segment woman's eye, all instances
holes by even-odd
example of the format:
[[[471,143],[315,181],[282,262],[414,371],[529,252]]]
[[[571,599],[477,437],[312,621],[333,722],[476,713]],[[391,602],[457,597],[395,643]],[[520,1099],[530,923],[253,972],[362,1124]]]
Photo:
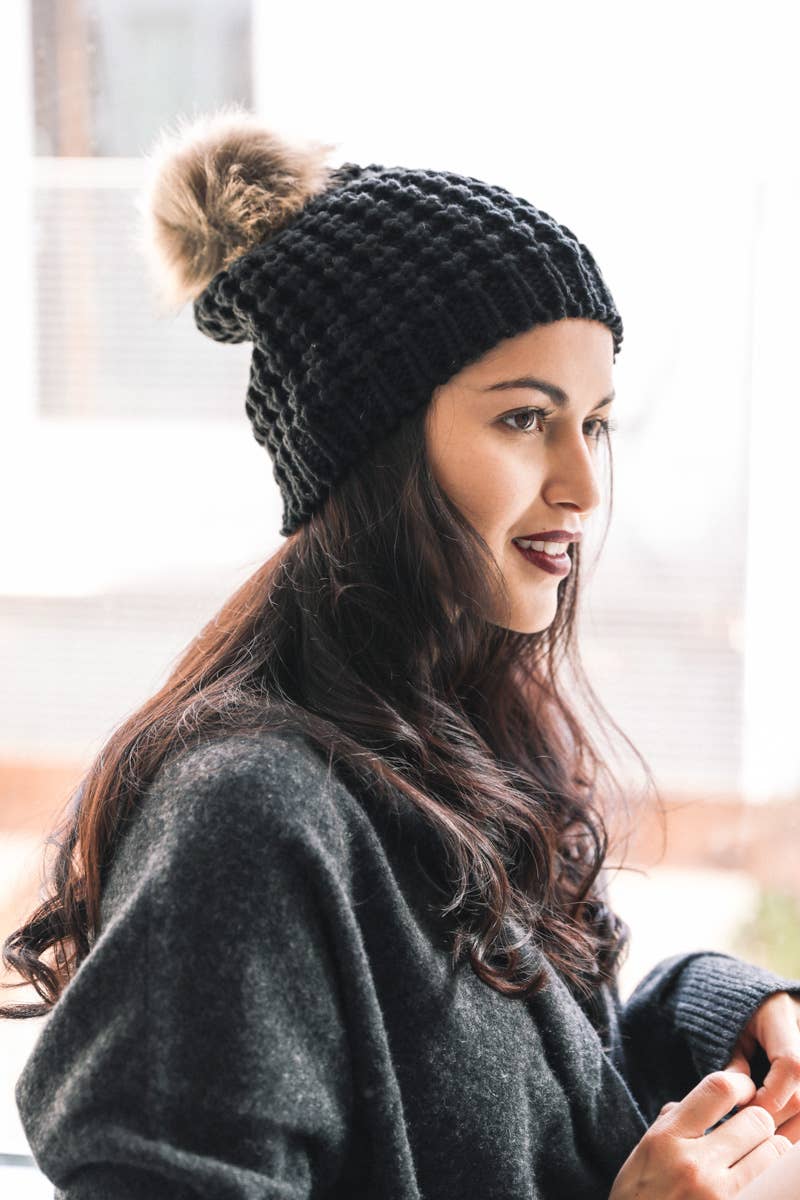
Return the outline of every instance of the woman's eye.
[[[501,420],[503,423],[514,422],[514,424],[509,424],[508,427],[516,431],[526,433],[533,432],[531,422],[533,418],[541,418],[543,425],[546,419],[546,414],[541,410],[532,408],[505,415]],[[523,425],[516,423],[521,421],[527,424]]]

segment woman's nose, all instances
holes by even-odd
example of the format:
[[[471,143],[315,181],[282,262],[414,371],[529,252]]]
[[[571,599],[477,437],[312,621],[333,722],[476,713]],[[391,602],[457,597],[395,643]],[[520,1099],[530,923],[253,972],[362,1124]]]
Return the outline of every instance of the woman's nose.
[[[597,472],[597,447],[581,433],[565,434],[550,446],[545,484],[542,490],[545,498],[551,505],[568,504],[583,513],[589,513],[599,506],[602,498]]]

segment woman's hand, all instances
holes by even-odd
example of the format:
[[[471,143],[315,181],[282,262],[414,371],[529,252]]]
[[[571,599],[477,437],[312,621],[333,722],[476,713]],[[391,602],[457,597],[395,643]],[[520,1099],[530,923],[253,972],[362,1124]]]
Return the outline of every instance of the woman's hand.
[[[730,1200],[793,1148],[787,1137],[775,1134],[775,1122],[766,1109],[752,1103],[756,1090],[753,1080],[740,1071],[719,1071],[706,1076],[680,1101],[667,1103],[623,1165],[614,1182],[609,1200]],[[723,1123],[717,1125],[737,1105],[741,1109]]]
[[[763,1107],[774,1117],[777,1131],[794,1143],[800,1142],[800,1001],[786,992],[778,992],[767,998],[758,1008],[742,1031],[726,1070],[734,1070],[750,1077],[750,1060],[758,1044],[762,1047],[770,1063],[770,1070],[750,1103]]]

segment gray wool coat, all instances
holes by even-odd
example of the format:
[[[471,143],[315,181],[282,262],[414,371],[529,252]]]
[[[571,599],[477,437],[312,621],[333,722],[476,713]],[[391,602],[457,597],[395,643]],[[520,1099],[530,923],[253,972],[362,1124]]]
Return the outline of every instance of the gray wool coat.
[[[800,985],[727,955],[704,951],[666,959],[648,974],[625,1005],[609,987],[584,1010],[543,956],[550,985],[532,1000],[503,997],[478,979],[467,963],[453,974],[435,895],[423,869],[426,847],[416,815],[352,793],[300,733],[235,734],[185,751],[165,764],[125,824],[103,893],[101,933],[44,1025],[16,1087],[17,1107],[37,1164],[55,1185],[58,1200],[540,1200],[606,1200],[617,1171],[666,1100],[680,1098],[707,1072],[725,1066],[741,1026],[765,997],[784,988],[800,995]]]

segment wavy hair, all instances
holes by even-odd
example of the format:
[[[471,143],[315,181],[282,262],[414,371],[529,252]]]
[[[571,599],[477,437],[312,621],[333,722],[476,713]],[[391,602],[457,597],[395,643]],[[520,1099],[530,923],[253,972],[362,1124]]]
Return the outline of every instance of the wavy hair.
[[[363,457],[311,517],[234,593],[184,650],[163,687],[113,732],[68,801],[46,843],[57,850],[34,912],[3,943],[3,962],[22,978],[3,987],[33,986],[43,1003],[0,1006],[2,1017],[31,1018],[49,1011],[91,948],[99,932],[102,886],[125,818],[167,757],[228,732],[298,729],[322,751],[348,785],[405,799],[440,844],[447,871],[440,915],[454,914],[453,966],[466,956],[478,977],[503,995],[528,997],[545,985],[542,951],[578,998],[590,997],[602,981],[613,978],[626,953],[630,929],[606,904],[602,872],[609,849],[608,817],[629,810],[628,798],[577,710],[571,691],[583,695],[601,728],[613,726],[638,758],[652,787],[649,765],[598,701],[581,665],[575,634],[581,546],[571,544],[572,570],[559,584],[556,616],[544,631],[524,634],[487,621],[485,614],[509,595],[488,544],[437,485],[425,451],[424,406]],[[563,678],[569,668],[576,688],[569,690]]]

